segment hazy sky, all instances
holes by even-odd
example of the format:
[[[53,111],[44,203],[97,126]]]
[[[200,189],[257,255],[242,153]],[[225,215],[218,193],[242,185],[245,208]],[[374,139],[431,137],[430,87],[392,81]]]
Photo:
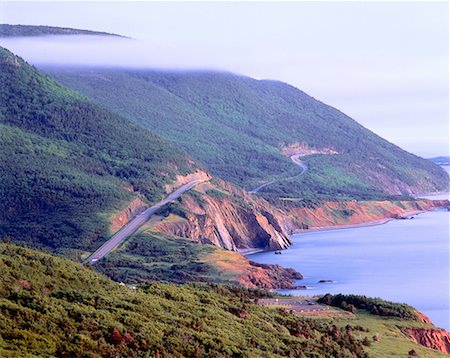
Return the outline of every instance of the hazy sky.
[[[71,27],[119,33],[137,39],[132,41],[68,38],[48,40],[0,40],[1,44],[20,54],[32,63],[58,62],[91,64],[100,63],[145,67],[222,69],[262,79],[275,79],[290,83],[316,98],[341,110],[375,132],[406,149],[422,156],[448,155],[449,149],[449,28],[448,2],[181,2],[33,2],[3,1],[1,23],[47,25]]]

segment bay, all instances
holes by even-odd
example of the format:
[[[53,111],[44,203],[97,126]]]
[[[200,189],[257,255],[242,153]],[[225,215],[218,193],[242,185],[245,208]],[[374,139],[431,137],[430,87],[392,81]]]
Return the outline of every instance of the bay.
[[[298,281],[298,285],[307,285],[309,290],[284,290],[279,292],[297,295],[321,295],[327,293],[347,293],[360,294],[410,304],[425,314],[439,327],[450,330],[450,294],[449,279],[450,265],[449,228],[450,212],[443,209],[418,215],[411,220],[395,220],[383,225],[306,233],[292,236],[293,245],[279,255],[269,252],[258,253],[248,256],[251,260],[262,263],[280,264],[285,267],[293,267],[305,276],[304,280]],[[320,280],[333,280],[333,283],[319,283]]]

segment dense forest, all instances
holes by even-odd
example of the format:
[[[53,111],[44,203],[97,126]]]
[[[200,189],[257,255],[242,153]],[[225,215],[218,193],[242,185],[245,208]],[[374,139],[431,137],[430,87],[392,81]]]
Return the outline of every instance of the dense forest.
[[[137,357],[319,357],[368,357],[367,349],[378,341],[394,339],[396,343],[395,350],[406,351],[412,347],[421,352],[422,348],[404,337],[397,326],[404,323],[396,320],[379,322],[364,315],[349,319],[314,319],[297,316],[282,308],[274,309],[258,306],[258,299],[274,295],[266,291],[247,289],[234,286],[194,284],[178,285],[157,283],[141,287],[136,290],[117,283],[74,262],[11,244],[0,243],[0,270],[2,274],[0,285],[0,356],[86,357],[91,356],[114,357],[118,356]],[[377,332],[360,325],[376,326]],[[383,348],[389,357],[393,348]],[[417,321],[408,324],[421,325]],[[376,334],[376,341],[371,337]]]
[[[77,93],[60,85],[5,49],[0,49],[0,157],[0,237],[7,236],[34,246],[39,246],[61,251],[65,248],[90,249],[109,236],[107,228],[110,213],[120,208],[133,197],[139,195],[150,203],[159,201],[165,193],[165,184],[173,180],[175,175],[194,171],[194,164],[187,156],[156,136],[103,109]]]
[[[448,177],[444,171],[432,163],[407,152],[374,134],[343,113],[313,98],[301,91],[287,84],[275,81],[257,80],[227,73],[207,72],[176,72],[145,70],[66,68],[57,67],[44,69],[64,84],[76,89],[110,109],[148,128],[183,149],[202,162],[212,173],[247,189],[252,189],[268,179],[291,177],[300,171],[287,156],[282,155],[281,149],[291,144],[300,143],[311,149],[328,149],[338,153],[333,155],[321,154],[306,159],[311,169],[306,174],[295,179],[266,187],[261,191],[262,195],[330,198],[339,197],[361,199],[385,198],[386,194],[399,195],[439,190],[448,187]]]

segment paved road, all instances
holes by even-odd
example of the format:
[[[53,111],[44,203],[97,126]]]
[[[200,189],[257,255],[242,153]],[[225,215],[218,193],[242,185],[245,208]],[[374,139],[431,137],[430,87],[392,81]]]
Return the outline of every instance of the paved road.
[[[302,169],[301,173],[291,177],[273,180],[265,183],[250,191],[248,192],[253,194],[258,192],[263,188],[267,186],[276,182],[285,181],[297,178],[307,172],[308,168],[304,163],[300,161],[300,159],[301,155],[294,155],[290,157],[292,161]]]
[[[311,299],[306,297],[294,297],[290,298],[282,298],[260,299],[258,300],[258,304],[262,306],[271,306],[280,307],[278,306],[284,307],[290,309],[294,311],[302,312],[321,311],[325,311],[330,310],[329,306],[322,305],[317,303],[315,299]]]
[[[116,248],[126,239],[144,225],[155,212],[163,206],[177,199],[185,192],[189,190],[205,180],[195,180],[183,185],[169,195],[157,204],[147,209],[133,219],[115,234],[98,249],[85,260],[85,263],[89,263],[92,264],[99,260]]]

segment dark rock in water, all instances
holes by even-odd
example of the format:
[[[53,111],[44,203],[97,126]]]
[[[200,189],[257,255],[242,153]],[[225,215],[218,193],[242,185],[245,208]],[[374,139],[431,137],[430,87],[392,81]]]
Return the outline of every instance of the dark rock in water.
[[[292,269],[286,269],[288,270],[292,270],[288,272],[292,273],[291,274],[293,279],[302,280],[304,278],[302,274]]]
[[[280,251],[275,251],[275,254],[282,254],[282,252]]]
[[[293,289],[300,290],[306,290],[307,288],[307,286],[301,285],[299,286],[294,286]]]
[[[332,280],[319,280],[318,283],[333,283],[336,281]]]
[[[275,265],[263,264],[252,261],[248,263],[256,269],[252,276],[247,277],[249,283],[255,286],[263,288],[272,289],[295,289],[295,285],[294,280],[299,280],[304,279],[302,275],[294,269],[290,268],[285,268],[279,265]],[[264,272],[262,272],[256,268],[262,268]]]

